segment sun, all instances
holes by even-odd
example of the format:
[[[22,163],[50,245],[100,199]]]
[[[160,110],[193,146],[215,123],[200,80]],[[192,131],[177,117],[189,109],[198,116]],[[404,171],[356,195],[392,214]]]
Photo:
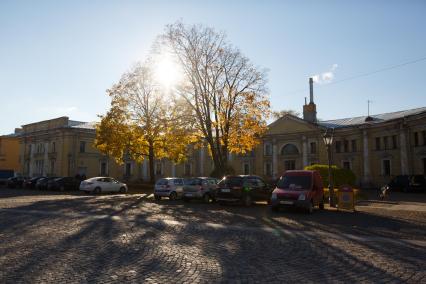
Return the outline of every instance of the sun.
[[[181,75],[182,73],[178,63],[176,61],[171,55],[166,53],[159,57],[158,61],[156,63],[155,72],[155,77],[158,82],[164,87],[169,89],[176,85],[181,79]]]

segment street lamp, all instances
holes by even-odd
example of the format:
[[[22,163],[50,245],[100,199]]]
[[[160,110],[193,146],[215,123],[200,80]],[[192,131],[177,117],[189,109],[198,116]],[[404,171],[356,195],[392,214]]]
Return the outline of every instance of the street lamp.
[[[328,128],[323,136],[324,145],[325,144],[326,145],[328,157],[328,177],[329,185],[328,183],[329,193],[329,203],[330,207],[335,207],[334,196],[334,189],[331,176],[331,147],[333,143],[333,133],[329,133]]]

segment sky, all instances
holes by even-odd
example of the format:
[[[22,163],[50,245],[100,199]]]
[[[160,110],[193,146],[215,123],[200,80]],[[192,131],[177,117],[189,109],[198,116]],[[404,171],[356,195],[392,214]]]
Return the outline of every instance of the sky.
[[[426,70],[426,1],[378,1],[270,1],[229,0],[199,1],[42,1],[1,0],[0,8],[0,134],[12,133],[17,126],[62,116],[69,116],[71,120],[94,121],[109,109],[110,99],[105,92],[135,63],[146,58],[156,37],[163,32],[165,26],[180,20],[187,24],[203,24],[226,33],[228,40],[257,66],[268,70],[268,87],[272,110],[292,109],[301,113],[305,97],[309,97],[308,77],[315,76],[314,97],[319,118],[323,120],[367,115],[367,100],[371,100],[370,113],[377,114],[426,106],[425,78]],[[417,60],[418,62],[361,77],[356,76]]]

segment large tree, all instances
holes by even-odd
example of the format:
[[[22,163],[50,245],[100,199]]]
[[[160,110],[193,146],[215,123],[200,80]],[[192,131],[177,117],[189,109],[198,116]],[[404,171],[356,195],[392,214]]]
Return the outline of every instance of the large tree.
[[[263,134],[267,126],[266,122],[270,109],[266,86],[266,73],[255,66],[236,48],[227,42],[225,35],[217,32],[211,28],[199,25],[187,26],[179,22],[168,26],[161,39],[161,43],[166,46],[179,62],[184,74],[184,82],[178,91],[190,106],[195,118],[195,131],[202,142],[207,144],[214,163],[215,170],[213,174],[219,176],[231,170],[228,165],[228,153],[245,153],[252,150],[259,142],[259,136]]]
[[[192,138],[187,122],[189,118],[186,115],[185,108],[186,104],[166,94],[156,81],[151,66],[147,64],[138,64],[130,71],[123,74],[119,82],[115,84],[108,91],[111,101],[111,108],[105,116],[101,116],[101,121],[98,125],[95,145],[100,151],[115,158],[117,162],[121,163],[126,155],[139,163],[148,157],[151,183],[155,181],[155,174],[154,165],[155,159],[166,158],[176,162],[184,160],[186,156],[186,149]]]

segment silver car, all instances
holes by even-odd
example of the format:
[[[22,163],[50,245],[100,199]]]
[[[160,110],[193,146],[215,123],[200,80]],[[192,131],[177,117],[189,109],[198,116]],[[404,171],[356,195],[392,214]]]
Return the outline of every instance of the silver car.
[[[189,201],[193,199],[202,199],[206,203],[213,201],[215,201],[218,184],[217,186],[218,180],[214,178],[204,177],[198,177],[189,180],[184,186],[183,191],[183,197],[184,201]]]
[[[184,179],[180,178],[171,177],[167,178],[163,178],[157,181],[155,185],[154,192],[154,196],[157,201],[162,199],[160,198],[164,197],[168,197],[170,200],[174,200],[182,197],[183,193]]]

